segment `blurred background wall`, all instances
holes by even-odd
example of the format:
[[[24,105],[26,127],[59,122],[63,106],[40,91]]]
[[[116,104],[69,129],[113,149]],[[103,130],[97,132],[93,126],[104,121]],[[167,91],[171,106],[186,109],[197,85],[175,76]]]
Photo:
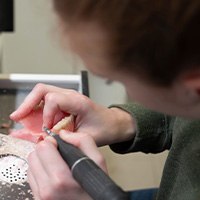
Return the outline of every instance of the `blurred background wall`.
[[[2,63],[3,49],[3,36],[0,32],[0,74],[2,70]]]
[[[0,57],[2,65],[1,68],[2,73],[40,73],[49,74],[53,73],[60,74],[76,74],[80,72],[80,70],[85,69],[81,62],[67,51],[62,49],[59,39],[59,34],[56,29],[54,15],[52,14],[51,5],[49,0],[17,0],[15,3],[15,33],[5,33],[2,38],[0,34],[0,53],[2,44],[3,44],[3,51]],[[133,189],[154,187],[158,187],[159,185],[164,163],[168,152],[166,152],[156,155],[147,155],[140,153],[125,155],[118,155],[110,151],[109,147],[104,147],[100,149],[106,157],[109,173],[114,180],[125,189]],[[89,74],[89,86],[91,99],[99,104],[107,106],[113,103],[124,103],[128,100],[123,86],[119,83],[113,83],[109,86],[105,80]]]

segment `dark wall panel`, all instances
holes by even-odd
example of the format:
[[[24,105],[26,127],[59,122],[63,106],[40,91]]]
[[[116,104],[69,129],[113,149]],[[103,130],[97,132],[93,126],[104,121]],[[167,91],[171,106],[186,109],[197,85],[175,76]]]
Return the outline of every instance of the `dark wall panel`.
[[[2,32],[13,31],[14,27],[14,4],[13,0],[0,0],[0,32]]]

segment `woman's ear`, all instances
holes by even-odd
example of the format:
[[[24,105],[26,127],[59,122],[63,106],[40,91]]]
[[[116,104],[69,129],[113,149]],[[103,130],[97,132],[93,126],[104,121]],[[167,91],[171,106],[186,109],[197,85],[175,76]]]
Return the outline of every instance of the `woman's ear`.
[[[181,81],[186,89],[199,95],[200,97],[200,69],[195,70],[197,69],[190,71],[185,73],[181,78]]]

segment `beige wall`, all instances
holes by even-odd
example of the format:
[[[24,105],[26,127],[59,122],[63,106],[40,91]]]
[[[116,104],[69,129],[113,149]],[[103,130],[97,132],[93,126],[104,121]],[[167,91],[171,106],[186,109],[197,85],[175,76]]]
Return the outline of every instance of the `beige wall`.
[[[107,162],[108,169],[109,173],[113,179],[119,185],[124,189],[126,190],[130,190],[146,188],[158,187],[160,183],[163,168],[168,152],[166,152],[156,155],[148,154],[148,155],[141,153],[136,153],[125,155],[119,155],[112,152],[110,150],[108,147],[104,147],[102,150],[103,155],[105,155]]]
[[[59,45],[57,33],[54,29],[53,16],[49,13],[50,9],[49,0],[15,0],[16,12],[16,29],[15,33],[5,35],[4,43],[3,62],[3,72],[6,73],[63,73],[78,73],[84,67],[76,60],[72,59],[72,57],[63,52]],[[117,183],[125,189],[131,189],[151,187],[157,187],[159,184],[164,162],[167,154],[167,152],[157,155],[145,155],[141,153],[125,155],[125,156],[118,155],[110,151],[109,147],[100,148],[106,158],[110,175]],[[125,103],[127,98],[125,90],[118,82],[108,86],[105,80],[96,77],[90,74],[89,76],[90,90],[90,95],[93,100],[98,103],[107,106],[112,103]]]
[[[54,24],[54,16],[51,11],[51,5],[49,0],[16,0],[15,3],[15,33],[6,33],[4,39],[3,67],[3,73],[12,72],[47,73],[72,73],[74,64],[70,56],[65,54],[62,50],[59,43],[60,42],[59,38],[58,33]]]
[[[2,70],[2,55],[3,41],[3,36],[4,35],[0,34],[0,74]]]

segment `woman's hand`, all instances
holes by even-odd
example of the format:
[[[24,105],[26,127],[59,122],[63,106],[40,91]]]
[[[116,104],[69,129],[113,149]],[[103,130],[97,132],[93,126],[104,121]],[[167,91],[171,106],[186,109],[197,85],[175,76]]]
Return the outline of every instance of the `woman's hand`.
[[[61,157],[56,147],[56,141],[51,141],[53,138],[46,137],[48,138],[36,145],[36,150],[29,155],[28,162],[29,163],[28,178],[29,183],[35,198],[38,200],[64,200],[62,199],[71,200],[75,200],[79,199],[84,200],[91,200],[87,193],[83,190],[73,178],[70,170],[63,159]],[[65,132],[61,132],[60,136],[63,140],[76,146],[81,150],[106,172],[107,172],[105,162],[103,157],[99,152],[95,143],[91,136],[84,134],[68,134]]]
[[[15,112],[10,115],[11,119],[18,121],[22,119],[26,116],[39,105],[42,101],[44,105],[43,112],[43,125],[51,129],[59,120],[62,120],[57,116],[63,116],[62,113],[75,115],[75,133],[88,133],[93,137],[95,141],[98,146],[110,144],[123,141],[128,140],[134,137],[134,132],[135,128],[132,117],[126,112],[122,110],[117,108],[113,108],[109,109],[105,107],[98,105],[93,102],[87,97],[79,93],[74,90],[64,89],[49,85],[41,84],[37,84],[34,88],[26,98],[19,108]]]

